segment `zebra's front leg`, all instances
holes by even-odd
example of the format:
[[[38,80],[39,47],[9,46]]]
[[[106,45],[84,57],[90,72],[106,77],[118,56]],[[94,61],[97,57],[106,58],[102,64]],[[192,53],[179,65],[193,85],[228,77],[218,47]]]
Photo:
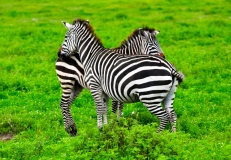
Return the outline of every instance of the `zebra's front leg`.
[[[93,86],[92,84],[91,89],[91,93],[94,99],[94,101],[96,105],[97,121],[97,125],[100,130],[102,129],[103,125],[102,120],[103,122],[103,114],[104,116],[104,123],[108,124],[107,123],[107,117],[108,105],[108,101],[109,97],[103,92],[100,86]]]
[[[176,132],[176,126],[177,116],[174,110],[173,105],[175,97],[175,93],[178,85],[178,79],[177,81],[176,77],[174,77],[173,84],[169,92],[163,101],[164,102],[162,102],[165,108],[167,113],[168,113],[170,118],[171,130],[172,132]]]
[[[108,124],[108,118],[107,120],[108,110],[108,104],[109,98],[103,91],[102,96],[103,106],[104,104],[103,109],[104,111],[103,116],[104,124]]]

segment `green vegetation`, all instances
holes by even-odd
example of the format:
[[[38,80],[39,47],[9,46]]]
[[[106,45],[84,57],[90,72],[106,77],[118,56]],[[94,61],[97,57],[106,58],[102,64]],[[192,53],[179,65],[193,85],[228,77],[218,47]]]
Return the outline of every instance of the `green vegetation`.
[[[34,0],[26,1],[1,0],[0,7],[0,41],[1,45],[0,50],[0,138],[4,139],[8,136],[14,136],[11,140],[0,140],[0,159],[145,159],[231,159],[231,111],[230,107],[231,83],[231,13],[229,0],[212,1],[208,0],[185,1],[159,0],[154,1],[148,0],[138,1],[113,0],[100,2],[91,0],[81,2],[73,0],[64,1],[42,0],[38,1]],[[146,25],[161,30],[158,39],[168,60],[186,75],[185,81],[178,87],[174,107],[178,117],[176,133],[169,133],[170,126],[163,132],[157,134],[158,120],[155,116],[150,114],[141,103],[131,104],[126,104],[123,113],[123,117],[119,119],[109,111],[110,124],[105,126],[102,132],[97,129],[95,105],[89,91],[84,89],[72,106],[72,113],[78,128],[78,136],[72,138],[65,132],[60,108],[61,88],[55,72],[55,63],[57,56],[57,52],[63,40],[66,30],[61,21],[71,22],[77,17],[88,19],[103,43],[107,47],[117,47],[135,29]]]

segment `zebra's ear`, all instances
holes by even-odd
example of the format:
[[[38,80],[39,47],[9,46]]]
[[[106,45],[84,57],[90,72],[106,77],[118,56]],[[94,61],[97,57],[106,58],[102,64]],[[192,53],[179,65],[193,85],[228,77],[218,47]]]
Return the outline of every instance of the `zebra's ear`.
[[[72,28],[72,25],[66,22],[62,21],[63,25],[68,29]]]
[[[89,20],[86,20],[85,22],[88,26],[89,24]]]
[[[155,36],[160,33],[160,30],[155,30],[153,33]]]
[[[86,23],[89,24],[90,23],[89,20],[86,20]]]
[[[139,30],[139,34],[144,37],[146,37],[145,32],[142,28],[137,29]]]

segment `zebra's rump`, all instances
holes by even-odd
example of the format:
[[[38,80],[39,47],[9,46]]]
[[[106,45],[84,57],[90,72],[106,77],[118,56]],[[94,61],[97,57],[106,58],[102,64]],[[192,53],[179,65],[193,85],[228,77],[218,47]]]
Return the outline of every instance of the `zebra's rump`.
[[[84,71],[83,66],[78,58],[79,57],[72,56],[70,57],[64,57],[66,58],[61,60],[59,57],[56,61],[55,68],[56,66],[56,73],[58,76],[59,80],[61,84],[61,85],[65,85],[69,84],[73,85],[76,80],[82,87],[86,88],[87,86],[83,79],[84,75]]]

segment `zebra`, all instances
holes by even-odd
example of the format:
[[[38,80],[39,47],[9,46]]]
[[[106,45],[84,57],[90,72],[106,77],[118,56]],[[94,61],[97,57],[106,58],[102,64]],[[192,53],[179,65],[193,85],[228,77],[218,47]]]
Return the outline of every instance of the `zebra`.
[[[75,54],[69,57],[58,58],[56,61],[56,72],[61,85],[63,91],[60,106],[62,109],[66,131],[72,136],[76,135],[77,131],[76,127],[70,112],[70,106],[74,100],[82,90],[84,88],[90,89],[89,88],[83,79],[84,75],[84,71],[82,63],[81,64],[79,56],[76,52]],[[157,31],[153,28],[144,27],[139,29],[134,30],[130,36],[126,40],[122,41],[120,46],[116,48],[110,50],[124,54],[139,54],[137,53],[146,54],[157,54],[161,56],[161,57],[165,57],[156,37],[156,35],[161,31]],[[118,117],[122,117],[121,116],[123,105],[123,103],[112,100],[112,112],[115,113],[118,107]],[[59,55],[61,50],[59,50],[58,55]]]
[[[89,87],[95,103],[96,104],[97,122],[98,129],[102,129],[103,123],[108,124],[107,119],[108,101],[109,97],[120,102],[129,103],[141,101],[148,110],[159,118],[160,122],[158,132],[162,131],[166,126],[168,122],[172,123],[169,114],[161,107],[161,103],[167,96],[174,84],[174,80],[177,78],[179,82],[184,81],[184,74],[177,72],[174,66],[162,57],[155,55],[124,55],[103,47],[100,39],[96,36],[92,27],[88,21],[81,19],[76,19],[71,26],[71,24],[64,22],[63,23],[68,29],[61,47],[60,57],[73,55],[74,52],[78,52],[81,61],[84,67],[84,80]]]

